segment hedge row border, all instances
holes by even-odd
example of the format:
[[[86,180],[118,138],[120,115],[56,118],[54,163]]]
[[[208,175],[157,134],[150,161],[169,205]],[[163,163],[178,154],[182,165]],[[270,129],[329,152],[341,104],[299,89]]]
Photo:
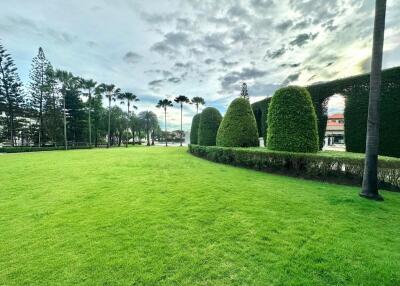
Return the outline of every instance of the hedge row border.
[[[350,185],[361,186],[364,166],[364,159],[360,157],[326,156],[316,153],[297,153],[277,151],[273,151],[261,148],[234,148],[210,146],[189,145],[188,151],[194,155],[214,162],[226,164],[290,176],[316,180],[320,181]],[[380,188],[391,191],[400,192],[400,160],[395,158],[379,159],[378,178]]]

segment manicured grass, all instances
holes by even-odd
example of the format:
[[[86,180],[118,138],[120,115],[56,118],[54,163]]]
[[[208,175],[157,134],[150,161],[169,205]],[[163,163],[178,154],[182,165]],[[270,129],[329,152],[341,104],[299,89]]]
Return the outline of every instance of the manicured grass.
[[[379,203],[358,198],[358,188],[302,180],[212,163],[192,156],[183,148],[141,148],[62,151],[0,155],[0,285],[323,285],[400,285],[400,194],[384,192],[385,202]]]

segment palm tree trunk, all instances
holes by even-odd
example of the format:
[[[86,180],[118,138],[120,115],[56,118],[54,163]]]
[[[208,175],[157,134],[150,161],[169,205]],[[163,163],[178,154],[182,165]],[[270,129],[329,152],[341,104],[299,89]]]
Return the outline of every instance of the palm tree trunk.
[[[65,150],[69,149],[68,148],[67,143],[67,137],[66,120],[66,95],[64,91],[63,109],[64,129],[64,138]]]
[[[107,148],[111,147],[110,146],[110,132],[111,116],[111,97],[109,97],[109,103],[108,118],[108,137]]]
[[[130,110],[130,104],[129,99],[127,103],[128,109],[128,122],[126,130],[126,147],[128,147],[129,139],[129,126]]]
[[[89,126],[88,124],[89,128],[89,145],[90,149],[92,147],[92,143],[91,128],[91,98],[90,89],[89,92],[88,98],[89,102],[89,109],[88,120]]]
[[[167,131],[166,116],[166,107],[164,108],[165,114],[165,146],[167,147],[168,146],[167,141]]]
[[[180,145],[182,148],[183,134],[182,119],[182,111],[183,105],[181,102],[181,128],[180,141]]]
[[[375,11],[372,58],[370,80],[370,88],[367,125],[366,148],[365,162],[363,178],[362,189],[360,196],[375,200],[383,200],[378,191],[378,181],[377,177],[379,144],[379,105],[380,101],[381,79],[382,60],[384,37],[386,5],[386,0],[376,0]]]
[[[196,114],[198,114],[198,111],[199,105],[200,104],[196,103],[196,107],[197,111],[196,109]]]

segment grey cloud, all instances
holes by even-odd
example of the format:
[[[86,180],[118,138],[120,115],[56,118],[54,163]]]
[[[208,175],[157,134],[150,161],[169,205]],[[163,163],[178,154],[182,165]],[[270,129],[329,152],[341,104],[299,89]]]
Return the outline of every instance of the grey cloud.
[[[215,63],[215,60],[210,58],[207,59],[203,62],[208,65],[213,63],[214,61]]]
[[[231,67],[235,66],[240,62],[236,61],[230,61],[232,62],[227,61],[223,58],[221,58],[220,61],[221,65],[225,67]]]
[[[294,23],[290,20],[288,20],[283,22],[282,22],[277,25],[276,24],[276,29],[280,32],[284,32],[288,30],[293,24]]]
[[[154,13],[150,13],[142,12],[141,15],[142,19],[151,24],[159,24],[163,23],[170,22],[176,17],[176,13],[158,13],[160,14]]]
[[[271,59],[275,59],[280,57],[285,54],[286,50],[286,49],[283,45],[280,49],[274,50],[268,50],[264,58],[265,60],[267,57]]]
[[[189,37],[187,33],[181,32],[171,32],[164,35],[164,39],[161,41],[154,44],[151,48],[151,50],[152,50],[159,53],[163,55],[168,54],[175,54],[180,52],[177,49],[188,44],[189,42]]]
[[[223,40],[224,36],[224,34],[222,33],[213,33],[215,34],[206,35],[201,42],[202,45],[207,48],[212,49],[223,52],[224,50],[225,52],[228,48],[228,46],[224,44]]]
[[[298,63],[293,63],[295,64],[281,64],[280,67],[288,67],[295,68],[300,66],[302,64]]]
[[[130,51],[128,52],[123,56],[123,60],[128,63],[137,63],[142,57],[142,56],[134,52]]]
[[[283,82],[282,85],[285,85],[283,86],[287,85],[292,82],[298,80],[299,77],[301,73],[299,71],[298,73],[292,74],[287,77]]]
[[[152,87],[157,86],[157,87],[160,86],[163,82],[163,80],[152,80],[154,81],[151,81],[147,84],[150,86],[154,86]]]
[[[274,84],[254,83],[253,85],[249,85],[248,87],[248,91],[250,96],[272,96],[277,89],[281,87],[281,85],[275,84]]]
[[[311,33],[305,34],[307,33],[305,33],[297,35],[297,37],[289,43],[292,46],[302,47],[303,46],[308,42],[313,40],[317,37],[318,33],[313,34]]]
[[[235,5],[228,9],[227,14],[227,16],[235,18],[239,18],[242,19],[250,17],[248,11],[244,8],[238,5]]]
[[[264,76],[269,72],[262,70],[260,70],[256,68],[243,68],[240,72],[234,71],[236,72],[231,72],[222,77],[219,78],[219,79],[221,83],[222,90],[231,91],[235,89],[234,85],[239,83],[239,81],[243,81],[253,79],[259,78]]]
[[[242,42],[244,42],[250,39],[250,37],[246,31],[241,27],[236,27],[232,30],[231,35],[231,37],[233,41],[233,43]]]
[[[177,83],[178,83],[182,80],[180,78],[176,77],[170,77],[172,78],[168,78],[168,82]]]

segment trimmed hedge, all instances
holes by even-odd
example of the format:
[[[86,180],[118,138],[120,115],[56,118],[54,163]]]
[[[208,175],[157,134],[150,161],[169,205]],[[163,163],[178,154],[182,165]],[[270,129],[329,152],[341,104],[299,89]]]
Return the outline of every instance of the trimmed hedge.
[[[303,152],[308,153],[317,152],[319,148],[318,141],[317,120],[313,104],[310,96],[308,92],[305,88],[294,86],[290,86],[277,90],[272,98],[269,108],[268,119],[267,145],[269,149],[276,150],[294,152]]]
[[[0,153],[16,153],[31,152],[50,151],[65,150],[65,146],[58,146],[56,147],[4,147],[0,148]],[[76,147],[70,146],[69,145],[68,150],[85,149],[92,149],[88,146],[74,146]]]
[[[193,117],[191,126],[190,141],[191,144],[198,144],[198,132],[200,120],[201,113],[199,114],[197,114]]]
[[[220,112],[216,108],[210,107],[206,107],[202,112],[200,118],[198,134],[198,144],[206,146],[216,146],[216,137],[218,129],[222,119]]]
[[[256,121],[252,110],[249,101],[244,98],[235,98],[230,105],[220,125],[218,130],[216,144],[217,146],[234,147],[246,147],[259,146],[258,134]]]
[[[194,155],[216,162],[249,168],[299,177],[346,184],[361,186],[364,166],[364,156],[361,154],[346,154],[339,156],[329,156],[329,153],[297,153],[291,152],[273,151],[262,148],[233,148],[210,146],[189,145],[189,152]],[[400,159],[387,158],[379,158],[378,169],[379,188],[394,191],[400,191]]]

